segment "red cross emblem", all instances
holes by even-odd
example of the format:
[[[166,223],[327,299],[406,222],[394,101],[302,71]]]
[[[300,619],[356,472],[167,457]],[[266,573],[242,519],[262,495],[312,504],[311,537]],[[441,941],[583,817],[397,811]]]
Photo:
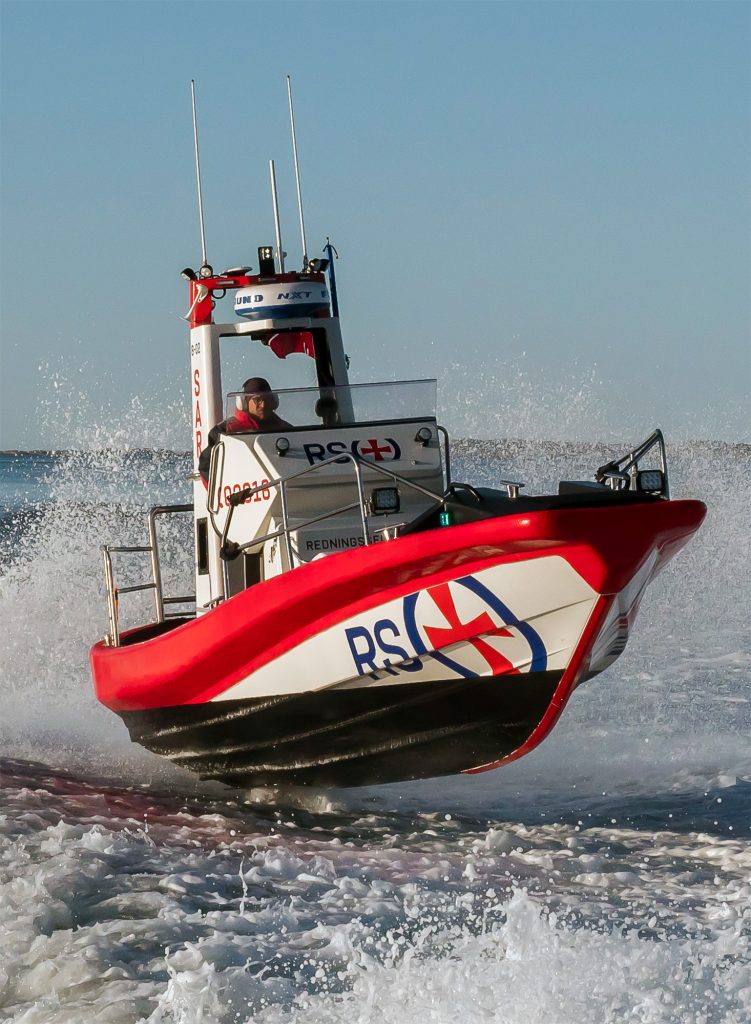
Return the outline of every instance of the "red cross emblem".
[[[505,626],[496,627],[488,612],[482,613],[467,623],[461,623],[448,582],[429,588],[427,592],[447,622],[448,627],[422,627],[434,651],[467,640],[486,661],[494,675],[519,673],[517,669],[483,637],[496,636],[513,636]]]
[[[370,447],[364,447],[358,446],[361,456],[372,455],[376,461],[384,461],[382,453],[394,453],[393,445],[387,443],[384,447],[380,445],[377,439],[371,439],[366,442]]]

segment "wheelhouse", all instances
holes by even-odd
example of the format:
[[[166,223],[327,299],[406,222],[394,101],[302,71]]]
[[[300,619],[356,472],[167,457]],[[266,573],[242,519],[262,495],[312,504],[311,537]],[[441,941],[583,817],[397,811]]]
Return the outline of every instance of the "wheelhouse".
[[[196,545],[196,611],[199,615],[248,587],[323,556],[393,537],[441,500],[447,481],[443,455],[448,439],[437,423],[435,379],[351,385],[338,320],[328,298],[336,289],[332,277],[330,290],[323,273],[250,275],[230,273],[191,280],[191,384],[193,392],[194,513]],[[261,425],[248,418],[248,396],[240,389],[243,379],[264,373],[275,416]],[[214,323],[213,305],[229,291],[235,291],[235,309],[242,321]],[[285,377],[306,375],[311,383],[305,387],[284,387]],[[227,339],[231,339],[233,367],[229,373],[221,358]]]

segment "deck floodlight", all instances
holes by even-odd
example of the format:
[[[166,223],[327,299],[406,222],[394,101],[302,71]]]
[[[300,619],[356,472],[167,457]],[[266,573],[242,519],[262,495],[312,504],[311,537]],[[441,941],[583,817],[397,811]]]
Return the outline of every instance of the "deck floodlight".
[[[329,267],[329,259],[325,258],[313,258],[308,261],[307,268],[313,273],[323,273]]]
[[[371,497],[371,506],[373,514],[379,515],[400,512],[400,501],[398,488],[394,487],[384,487],[373,489]]]
[[[273,248],[272,246],[258,246],[259,273],[263,276],[272,275],[276,273]]]
[[[432,432],[429,427],[423,426],[416,432],[415,439],[417,443],[424,447],[429,443],[432,437]]]
[[[190,268],[186,268],[181,271],[181,277],[186,280],[191,281],[195,281],[197,278],[195,271]]]
[[[213,277],[214,275],[213,267],[205,262],[201,267],[199,271],[199,277],[205,279]]]
[[[664,475],[661,470],[648,470],[644,471],[639,471],[637,475],[637,490],[648,493],[663,493],[665,488],[665,482]]]
[[[276,450],[279,456],[284,457],[289,452],[290,448],[290,442],[288,438],[284,437],[281,437],[276,439]]]

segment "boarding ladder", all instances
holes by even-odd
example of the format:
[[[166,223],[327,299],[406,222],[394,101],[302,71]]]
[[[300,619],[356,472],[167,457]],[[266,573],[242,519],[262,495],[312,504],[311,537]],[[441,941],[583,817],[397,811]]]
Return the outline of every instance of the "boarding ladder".
[[[183,513],[192,513],[194,509],[193,503],[153,506],[148,513],[148,526],[149,544],[141,546],[119,546],[103,545],[102,550],[104,562],[109,628],[104,641],[109,646],[120,647],[119,616],[119,597],[124,594],[152,590],[155,610],[155,623],[162,623],[167,619],[195,615],[195,595],[185,596],[165,596],[163,592],[156,522],[159,517]],[[126,586],[116,586],[113,559],[114,554],[146,554],[150,555],[150,578],[147,582]],[[185,605],[194,605],[192,612],[180,611],[166,612],[164,606]]]

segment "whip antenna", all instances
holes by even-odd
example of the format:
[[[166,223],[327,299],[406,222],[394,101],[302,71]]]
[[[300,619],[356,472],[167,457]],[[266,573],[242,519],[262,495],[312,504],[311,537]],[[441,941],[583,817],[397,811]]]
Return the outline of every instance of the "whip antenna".
[[[303,209],[300,180],[298,154],[295,127],[291,83],[291,78],[287,74],[287,84],[290,118],[294,160],[299,214],[303,254],[303,270],[307,269],[308,261]]]
[[[198,201],[200,233],[201,237],[202,259],[202,267],[207,266],[207,260],[205,234],[203,205],[198,136],[196,108],[196,103],[195,82],[191,79],[192,110],[194,137],[194,145],[196,170]]]
[[[276,237],[277,256],[280,273],[284,273],[284,260],[285,254],[282,247],[282,242],[279,213],[277,189],[274,159],[269,161],[274,217]]]

